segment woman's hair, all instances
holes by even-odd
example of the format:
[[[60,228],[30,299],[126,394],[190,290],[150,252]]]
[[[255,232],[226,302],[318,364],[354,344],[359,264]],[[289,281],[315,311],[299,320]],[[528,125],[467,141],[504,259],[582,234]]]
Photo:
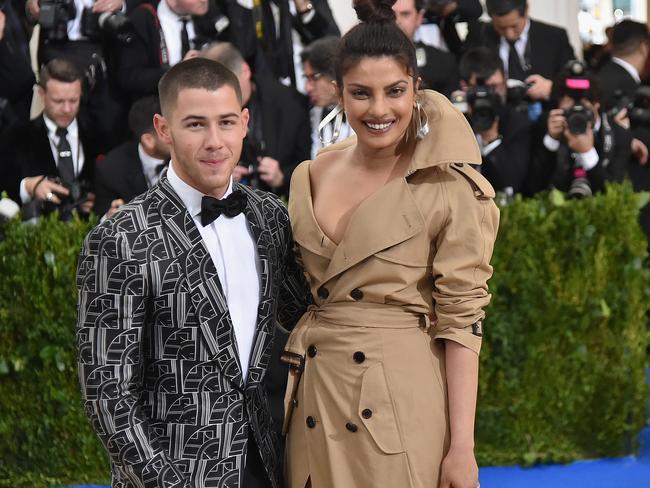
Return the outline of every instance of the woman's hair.
[[[395,15],[392,9],[395,0],[354,0],[353,6],[361,23],[357,25],[347,32],[340,41],[335,61],[335,72],[337,84],[341,89],[343,75],[365,57],[390,57],[405,67],[408,74],[413,77],[414,82],[418,79],[418,74],[415,48],[411,40],[400,30],[395,21]]]

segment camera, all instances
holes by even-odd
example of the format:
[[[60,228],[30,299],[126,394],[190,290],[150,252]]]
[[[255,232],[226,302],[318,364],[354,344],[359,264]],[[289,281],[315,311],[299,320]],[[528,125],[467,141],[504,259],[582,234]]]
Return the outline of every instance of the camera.
[[[646,86],[641,86],[637,89],[634,100],[631,108],[628,110],[630,121],[632,128],[645,127],[650,127],[650,87]]]
[[[92,40],[100,40],[103,33],[111,37],[127,43],[131,42],[134,34],[132,22],[125,14],[119,11],[115,12],[110,12],[94,13],[91,8],[86,7],[82,12],[81,21],[81,31],[83,35]]]
[[[532,84],[515,79],[508,79],[506,83],[507,90],[506,99],[508,105],[519,111],[527,111],[529,102],[528,91]]]
[[[46,31],[48,39],[53,40],[65,40],[67,37],[67,22],[75,18],[77,12],[75,5],[74,0],[41,0],[39,17],[38,21],[42,29]]]
[[[567,194],[569,198],[584,198],[591,197],[593,193],[592,190],[591,185],[588,180],[586,171],[583,167],[576,166],[573,170],[573,179],[568,190]]]
[[[565,109],[563,114],[567,122],[567,128],[572,134],[577,135],[586,134],[589,123],[593,124],[595,119],[592,111],[583,105],[577,104],[569,109]]]
[[[479,85],[470,88],[467,92],[466,99],[470,115],[470,122],[473,128],[477,132],[482,132],[488,130],[493,124],[498,116],[502,104],[499,96],[492,87],[485,85],[483,81],[479,80]]]

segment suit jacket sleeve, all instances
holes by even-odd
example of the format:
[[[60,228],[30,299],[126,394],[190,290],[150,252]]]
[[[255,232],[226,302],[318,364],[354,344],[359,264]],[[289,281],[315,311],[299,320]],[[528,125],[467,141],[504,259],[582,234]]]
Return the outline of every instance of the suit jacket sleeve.
[[[490,301],[487,283],[492,274],[490,262],[499,221],[499,212],[493,200],[494,192],[487,180],[467,165],[461,165],[438,173],[438,184],[442,185],[445,198],[446,217],[443,226],[434,241],[435,251],[432,267],[434,282],[433,297],[437,319],[435,338],[455,341],[479,354],[481,339],[474,325],[485,316],[483,309]],[[482,191],[483,197],[475,197],[471,182]]]
[[[314,14],[310,21],[306,23],[302,21],[301,15],[292,16],[292,24],[294,28],[299,34],[303,44],[307,45],[320,38],[327,36],[340,36],[340,31],[336,23],[327,0],[316,0],[313,2],[314,10]]]
[[[555,75],[559,74],[565,67],[570,60],[576,59],[576,57],[573,48],[570,43],[568,37],[566,30],[562,29],[560,31],[558,49],[557,48],[558,56],[558,65],[556,66]]]
[[[93,428],[105,446],[113,463],[137,486],[156,488],[161,486],[177,488],[186,487],[186,481],[181,473],[169,460],[163,448],[152,433],[149,418],[140,405],[138,397],[142,385],[143,357],[143,341],[146,334],[147,301],[148,287],[143,267],[140,262],[130,258],[128,244],[123,236],[104,225],[99,225],[87,236],[81,251],[77,270],[78,316],[76,338],[82,399]]]

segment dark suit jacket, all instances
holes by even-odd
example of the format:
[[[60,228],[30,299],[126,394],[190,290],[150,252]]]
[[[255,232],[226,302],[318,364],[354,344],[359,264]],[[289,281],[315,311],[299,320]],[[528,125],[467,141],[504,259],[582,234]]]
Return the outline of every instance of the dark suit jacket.
[[[42,175],[53,177],[60,176],[52,153],[44,119],[42,115],[26,124],[10,129],[3,137],[6,154],[2,154],[2,158],[6,158],[11,168],[10,172],[13,176],[13,181],[8,184],[8,195],[16,201],[20,203],[19,189],[20,181],[26,177]],[[81,172],[77,179],[85,182],[91,190],[94,182],[94,171],[95,161],[98,154],[96,137],[81,121],[77,119],[81,144],[84,155],[84,164]]]
[[[155,187],[122,208],[114,217],[103,222],[87,235],[79,259],[77,274],[79,301],[77,345],[82,397],[92,425],[109,452],[112,468],[112,486],[156,488],[242,487],[242,476],[251,430],[273,488],[281,488],[282,454],[279,450],[263,384],[270,359],[277,321],[290,329],[301,316],[309,300],[309,290],[292,254],[293,241],[287,210],[275,196],[235,184],[248,198],[245,214],[256,243],[261,272],[261,293],[256,331],[247,379],[244,383],[230,315],[215,266],[195,223],[165,176]]]
[[[284,186],[278,193],[287,194],[291,175],[296,166],[303,161],[309,159],[311,154],[311,139],[309,114],[306,107],[301,101],[298,94],[271,78],[259,78],[255,78],[257,108],[261,114],[263,141],[264,148],[260,156],[269,156],[279,161],[284,174]],[[255,131],[253,127],[256,121],[250,120],[249,125],[249,136],[245,142],[246,147],[250,137]]]
[[[456,23],[461,22],[475,22],[483,14],[483,7],[478,0],[456,0],[458,6],[455,12],[445,19],[440,19],[431,13],[425,14],[425,23],[435,23],[439,25],[441,33],[450,52],[458,59],[462,56],[465,44],[460,38],[456,29]]]
[[[117,47],[114,55],[116,67],[116,77],[119,87],[134,100],[147,95],[157,95],[157,84],[161,77],[170,67],[162,61],[160,31],[156,11],[158,1],[152,1],[152,4],[144,3],[133,9],[129,14],[135,34],[128,44],[123,43]],[[210,2],[210,7],[208,12],[205,16],[193,18],[197,38],[203,43],[212,40],[231,41],[232,25],[222,32],[218,34],[211,19],[226,13],[221,3]]]
[[[575,59],[574,51],[569,42],[567,33],[565,29],[531,19],[528,39],[527,56],[526,62],[530,66],[528,74],[538,74],[548,79],[554,80],[559,73],[563,70],[569,60]],[[492,49],[498,56],[500,43],[500,36],[494,29],[491,23],[479,22],[471,25],[467,43],[472,46],[486,46]]]
[[[607,111],[613,107],[616,103],[615,92],[620,91],[621,95],[633,100],[639,84],[623,67],[611,60],[602,67],[597,76],[601,92],[601,98],[602,108]]]
[[[121,199],[128,202],[138,195],[145,192],[148,188],[141,161],[138,154],[138,141],[129,141],[115,148],[103,158],[97,161],[95,173],[95,189],[96,199],[94,211],[97,215],[103,216],[109,208],[112,201],[116,199]]]
[[[449,97],[452,92],[460,87],[460,78],[456,59],[454,55],[423,43],[415,42],[419,74],[422,79],[423,84],[422,89],[430,89],[435,90]]]

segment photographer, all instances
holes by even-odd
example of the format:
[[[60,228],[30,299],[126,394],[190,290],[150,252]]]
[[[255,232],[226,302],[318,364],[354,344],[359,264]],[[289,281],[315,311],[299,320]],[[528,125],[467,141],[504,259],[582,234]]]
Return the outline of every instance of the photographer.
[[[585,197],[603,190],[606,181],[622,181],[625,176],[628,162],[630,158],[631,134],[601,110],[600,93],[596,78],[586,71],[585,65],[578,61],[571,61],[561,76],[555,81],[552,100],[556,107],[550,111],[547,124],[547,133],[544,138],[540,164],[540,182],[546,182],[545,187],[552,186],[568,193],[569,197]]]
[[[38,56],[39,65],[43,66],[53,59],[65,59],[71,61],[83,75],[83,85],[82,112],[94,123],[101,134],[107,148],[117,144],[123,133],[121,119],[123,111],[119,96],[109,77],[110,60],[107,55],[110,51],[110,45],[119,38],[130,35],[130,26],[124,13],[126,7],[123,0],[27,0],[25,6],[28,19],[40,25]]]
[[[63,220],[70,219],[73,209],[82,214],[88,214],[93,208],[94,196],[92,190],[94,163],[97,154],[95,140],[77,118],[82,89],[81,75],[73,64],[66,60],[54,59],[42,68],[38,91],[44,106],[43,113],[25,125],[12,128],[4,134],[0,147],[7,148],[7,153],[1,156],[7,161],[15,178],[9,185],[9,194],[11,198],[23,204],[23,214],[30,217],[58,210]]]
[[[530,156],[530,137],[531,129],[525,102],[511,90],[509,94],[501,60],[486,47],[468,50],[460,62],[461,83],[467,104],[468,116],[477,138],[482,154],[482,164],[479,169],[497,191],[503,191],[510,194],[521,192],[528,169]]]

